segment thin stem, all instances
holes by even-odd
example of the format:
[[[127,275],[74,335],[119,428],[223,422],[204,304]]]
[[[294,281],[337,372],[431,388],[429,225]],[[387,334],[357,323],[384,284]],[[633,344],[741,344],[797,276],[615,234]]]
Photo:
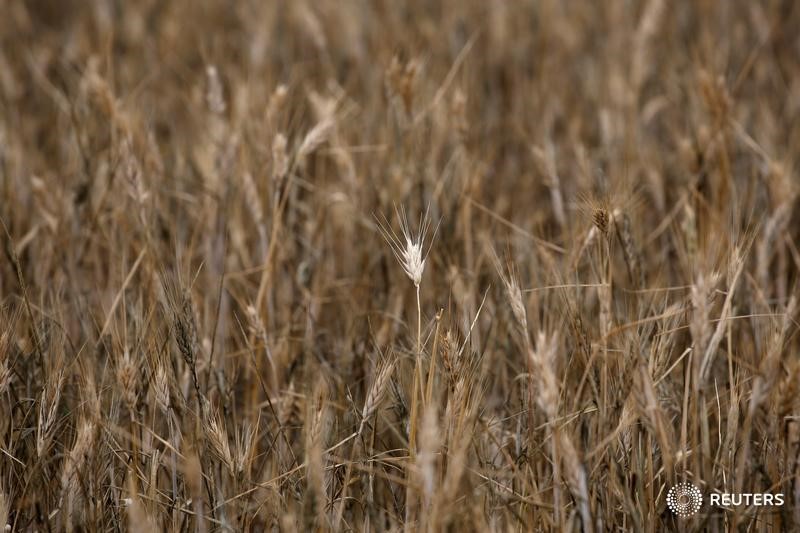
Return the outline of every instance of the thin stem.
[[[416,297],[418,316],[418,321],[417,344],[417,357],[421,357],[421,316],[420,293],[420,288],[418,284],[416,286]]]
[[[411,520],[416,506],[413,493],[414,488],[411,478],[411,464],[414,462],[416,453],[416,423],[418,407],[418,397],[422,388],[424,391],[424,385],[420,386],[421,375],[422,371],[421,366],[421,318],[420,289],[418,284],[415,284],[416,290],[416,297],[418,317],[418,325],[416,349],[414,377],[410,424],[409,433],[409,453],[407,475],[408,483],[406,489],[405,530],[410,531]]]
[[[422,357],[421,324],[421,315],[420,292],[419,285],[416,285],[416,295],[418,318],[417,344],[416,357],[416,365],[418,369],[420,387],[419,392],[422,397],[423,403],[423,408],[425,408],[425,398],[423,393],[426,389],[426,379],[422,371],[422,363],[421,359]]]

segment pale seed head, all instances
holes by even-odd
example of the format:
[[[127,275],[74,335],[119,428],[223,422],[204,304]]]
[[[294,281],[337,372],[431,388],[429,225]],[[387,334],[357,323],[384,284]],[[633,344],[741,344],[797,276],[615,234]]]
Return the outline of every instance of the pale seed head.
[[[409,277],[416,287],[420,285],[426,264],[427,252],[423,250],[428,231],[430,227],[430,221],[427,211],[420,219],[417,232],[412,231],[405,210],[396,211],[401,231],[399,235],[392,229],[385,217],[382,222],[379,221],[381,232],[407,276]]]

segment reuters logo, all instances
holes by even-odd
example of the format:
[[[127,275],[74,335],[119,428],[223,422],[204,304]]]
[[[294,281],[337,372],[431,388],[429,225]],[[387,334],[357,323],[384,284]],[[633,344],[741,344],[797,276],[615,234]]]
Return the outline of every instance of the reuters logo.
[[[698,512],[702,504],[703,499],[701,491],[693,484],[686,482],[681,482],[672,487],[668,492],[667,497],[667,505],[673,513],[681,517],[688,517],[693,515]]]

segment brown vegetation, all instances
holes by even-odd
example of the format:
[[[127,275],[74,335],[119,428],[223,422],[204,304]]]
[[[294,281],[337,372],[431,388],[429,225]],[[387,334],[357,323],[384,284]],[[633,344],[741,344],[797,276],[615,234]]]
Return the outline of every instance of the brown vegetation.
[[[106,1],[6,0],[0,8],[0,524],[13,531],[107,530],[466,531],[799,530],[800,522],[800,414],[797,285],[800,268],[800,216],[796,156],[800,151],[800,7],[792,2],[455,1]],[[705,492],[781,492],[787,500],[783,507],[704,508],[692,518],[676,518],[666,507],[666,490],[684,480]]]

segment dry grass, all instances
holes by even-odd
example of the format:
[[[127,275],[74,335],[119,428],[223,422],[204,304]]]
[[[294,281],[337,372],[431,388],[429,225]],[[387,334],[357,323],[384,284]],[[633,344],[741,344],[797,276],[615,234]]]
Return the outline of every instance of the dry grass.
[[[800,519],[800,367],[796,300],[800,257],[800,189],[795,155],[800,153],[800,7],[793,2],[387,1],[104,1],[6,0],[0,18],[0,421],[0,528],[16,531],[140,530],[441,531],[799,530]],[[677,520],[666,508],[666,491],[677,481],[690,481],[706,492],[782,492],[784,507],[704,508],[695,518]]]

